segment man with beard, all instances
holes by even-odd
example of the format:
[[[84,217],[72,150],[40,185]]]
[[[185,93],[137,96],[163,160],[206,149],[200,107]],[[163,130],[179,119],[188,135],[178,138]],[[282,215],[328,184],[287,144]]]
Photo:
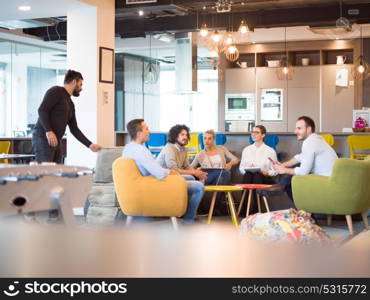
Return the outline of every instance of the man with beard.
[[[189,142],[190,138],[189,128],[185,125],[174,125],[170,130],[168,136],[168,142],[164,148],[161,151],[157,158],[158,163],[164,168],[175,170],[180,174],[184,176],[186,180],[191,180],[195,177],[203,181],[207,178],[207,174],[200,169],[194,169],[190,166],[185,145]]]
[[[80,130],[77,124],[74,105],[70,97],[73,96],[78,97],[82,89],[83,78],[80,72],[68,70],[64,79],[64,87],[56,86],[52,87],[47,91],[41,104],[38,110],[39,117],[33,133],[32,143],[36,158],[37,163],[46,162],[51,162],[62,163],[61,140],[65,132],[67,124],[71,132],[75,137],[78,140],[92,151],[97,152],[101,148],[98,144],[93,144]]]
[[[284,163],[274,162],[274,169],[280,174],[288,174],[280,180],[279,185],[283,186],[291,199],[292,199],[291,184],[291,179],[293,175],[301,175],[314,174],[324,176],[330,176],[332,172],[333,166],[338,157],[333,148],[329,146],[321,136],[315,133],[315,124],[313,120],[305,115],[297,119],[296,124],[295,133],[299,141],[303,141],[301,153],[296,155],[292,158]]]

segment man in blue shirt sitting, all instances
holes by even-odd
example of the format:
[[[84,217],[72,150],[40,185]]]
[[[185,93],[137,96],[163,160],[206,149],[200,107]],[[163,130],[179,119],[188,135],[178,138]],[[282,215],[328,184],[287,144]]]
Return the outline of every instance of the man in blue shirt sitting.
[[[144,143],[148,141],[150,133],[148,126],[143,119],[133,119],[127,125],[127,130],[131,138],[131,142],[125,145],[122,157],[133,159],[135,162],[140,172],[144,176],[153,176],[159,179],[163,179],[170,175],[181,175],[176,171],[162,168],[152,155],[149,150],[145,147]],[[195,219],[198,207],[204,193],[204,187],[202,183],[198,181],[187,181],[188,189],[188,206],[185,214],[183,217],[183,221],[187,223],[192,223]]]

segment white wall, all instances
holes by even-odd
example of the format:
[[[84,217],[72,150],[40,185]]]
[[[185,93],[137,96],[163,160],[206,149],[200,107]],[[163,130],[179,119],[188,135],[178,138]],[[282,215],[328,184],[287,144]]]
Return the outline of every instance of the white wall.
[[[114,142],[114,84],[99,83],[99,47],[114,48],[114,0],[99,1],[93,0],[84,0],[83,2],[92,4],[85,7],[68,11],[67,16],[68,23],[67,30],[67,62],[68,68],[81,72],[84,78],[83,90],[79,98],[73,99],[75,105],[77,122],[82,132],[94,143],[98,143],[104,146],[113,146]],[[66,163],[70,165],[79,165],[91,167],[95,166],[96,154],[77,141],[69,132],[67,146],[67,159]],[[105,93],[109,98],[102,97]]]

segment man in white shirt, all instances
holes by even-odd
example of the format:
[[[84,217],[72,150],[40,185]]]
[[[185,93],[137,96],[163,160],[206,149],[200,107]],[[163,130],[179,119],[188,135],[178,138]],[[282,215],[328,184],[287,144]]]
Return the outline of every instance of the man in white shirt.
[[[275,162],[274,167],[279,174],[286,174],[291,175],[290,177],[286,177],[278,184],[285,186],[288,195],[292,198],[291,187],[291,176],[297,175],[301,175],[314,174],[324,176],[330,176],[332,171],[333,166],[338,157],[333,148],[327,144],[322,137],[315,133],[315,124],[313,120],[306,116],[301,116],[296,123],[295,133],[297,136],[298,140],[303,141],[302,148],[302,152],[284,163]],[[295,165],[300,164],[300,167]]]

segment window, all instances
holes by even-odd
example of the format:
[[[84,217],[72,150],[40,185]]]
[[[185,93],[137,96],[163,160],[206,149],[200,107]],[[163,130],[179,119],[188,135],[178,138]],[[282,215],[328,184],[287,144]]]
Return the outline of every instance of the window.
[[[202,60],[198,59],[198,69],[197,73],[198,87],[198,91],[193,93],[180,93],[176,91],[175,50],[175,44],[165,49],[152,49],[152,54],[155,53],[156,61],[160,65],[159,80],[155,83],[149,84],[145,83],[145,74],[146,66],[149,60],[149,48],[131,48],[127,46],[127,53],[116,53],[116,130],[126,130],[125,126],[127,122],[134,118],[144,118],[149,125],[151,131],[159,131],[166,132],[173,126],[177,124],[185,124],[190,127],[191,131],[198,132],[210,129],[218,130],[218,71],[213,69],[212,65],[208,65],[202,64]],[[128,45],[131,39],[126,39]],[[144,39],[143,44],[149,44]]]

